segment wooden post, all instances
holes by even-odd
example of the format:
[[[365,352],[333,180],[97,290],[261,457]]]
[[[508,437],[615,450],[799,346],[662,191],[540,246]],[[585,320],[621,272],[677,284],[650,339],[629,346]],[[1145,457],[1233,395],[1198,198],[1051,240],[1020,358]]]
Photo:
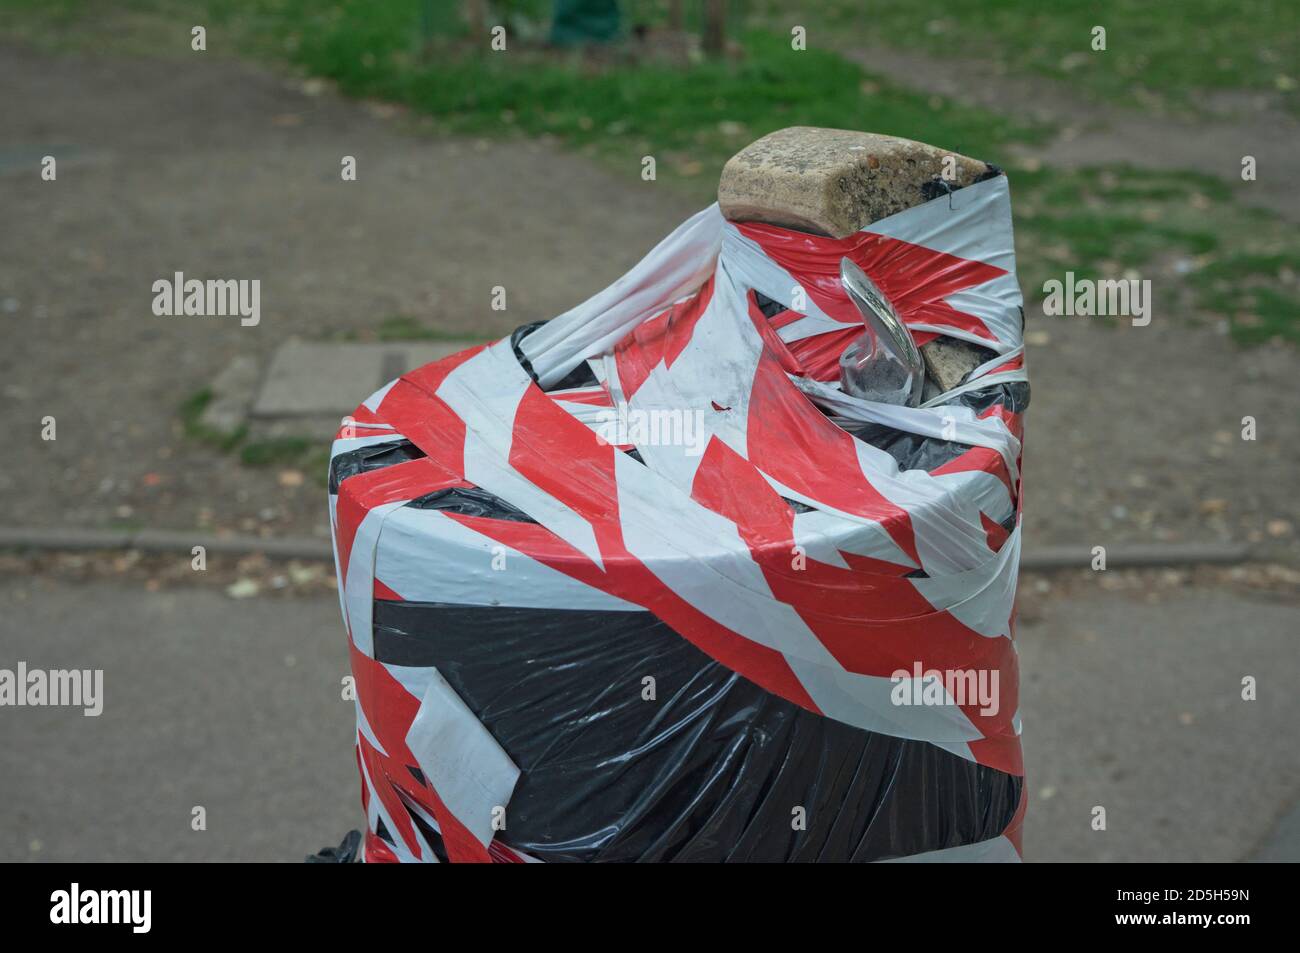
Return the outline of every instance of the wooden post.
[[[486,30],[486,0],[464,0],[463,4],[464,18],[472,38],[476,40],[481,39]]]
[[[726,11],[726,0],[705,0],[705,20],[703,36],[703,48],[706,53],[717,56],[725,53],[726,35],[725,29]]]

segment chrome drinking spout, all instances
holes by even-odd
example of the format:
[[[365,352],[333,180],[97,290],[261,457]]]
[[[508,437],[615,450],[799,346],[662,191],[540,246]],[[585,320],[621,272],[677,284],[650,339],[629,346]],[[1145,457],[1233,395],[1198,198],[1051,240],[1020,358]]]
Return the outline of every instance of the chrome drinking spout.
[[[841,283],[862,316],[866,330],[863,335],[852,343],[840,357],[840,376],[844,392],[863,399],[916,407],[920,403],[924,382],[924,367],[921,355],[910,332],[888,299],[857,264],[845,256],[841,261]]]

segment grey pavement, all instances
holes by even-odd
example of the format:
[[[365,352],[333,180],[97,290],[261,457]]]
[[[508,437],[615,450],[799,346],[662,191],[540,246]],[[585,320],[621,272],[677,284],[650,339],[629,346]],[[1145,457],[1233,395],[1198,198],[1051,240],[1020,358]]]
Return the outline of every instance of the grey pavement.
[[[99,717],[85,717],[79,708],[0,708],[0,860],[180,861],[299,861],[362,823],[352,748],[354,704],[343,700],[341,679],[348,673],[346,642],[337,600],[231,600],[217,588],[148,593],[138,583],[81,585],[18,577],[0,585],[0,667],[12,669],[22,659],[32,668],[103,668],[105,708]],[[191,830],[192,808],[206,808],[207,831]]]
[[[1044,602],[1038,618],[1020,628],[1023,732],[1030,796],[1025,835],[1027,861],[1237,861],[1266,851],[1300,861],[1300,843],[1281,821],[1300,793],[1300,748],[1296,741],[1298,707],[1293,686],[1300,673],[1300,609],[1224,591],[1184,588],[1142,596],[1105,592]],[[1242,701],[1242,678],[1256,678],[1257,701]],[[1092,831],[1092,808],[1106,808],[1106,831]]]
[[[298,860],[361,823],[352,750],[352,706],[340,697],[348,660],[337,603],[332,598],[231,600],[215,587],[147,593],[139,583],[84,584],[15,576],[0,584],[0,666],[104,668],[106,708],[97,719],[66,709],[0,709],[0,860]],[[1097,594],[1035,601],[1034,618],[1021,625],[1022,707],[1030,800],[1025,839],[1027,861],[1082,861],[1300,859],[1293,807],[1300,789],[1293,687],[1300,675],[1297,608],[1220,591],[1177,591],[1164,602],[1098,590]],[[1258,678],[1258,701],[1240,700],[1242,675]],[[193,806],[207,808],[208,831],[190,830]],[[1107,831],[1091,830],[1092,807],[1106,807]]]

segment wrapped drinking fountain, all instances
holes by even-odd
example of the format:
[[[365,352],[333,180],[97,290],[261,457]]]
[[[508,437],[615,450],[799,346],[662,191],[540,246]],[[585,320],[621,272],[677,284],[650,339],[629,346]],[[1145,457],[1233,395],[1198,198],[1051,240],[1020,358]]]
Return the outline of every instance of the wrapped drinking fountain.
[[[1019,555],[1022,417],[1028,401],[1007,179],[996,167],[919,143],[841,130],[786,129],[751,144],[726,165],[717,203],[686,221],[613,285],[566,313],[403,375],[361,404],[333,443],[330,497],[340,594],[356,684],[357,742],[368,861],[1017,860],[1024,801],[1013,608]]]

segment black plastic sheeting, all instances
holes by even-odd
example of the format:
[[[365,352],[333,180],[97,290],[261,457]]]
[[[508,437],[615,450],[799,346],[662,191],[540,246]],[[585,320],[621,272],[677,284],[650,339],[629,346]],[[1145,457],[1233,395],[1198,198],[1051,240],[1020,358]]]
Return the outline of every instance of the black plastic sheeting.
[[[548,392],[580,387],[594,387],[600,384],[588,363],[584,359],[565,378],[546,389]],[[523,338],[547,322],[539,321],[517,327],[510,337],[513,352],[520,365],[536,384],[539,378],[529,360],[524,354],[520,346]]]
[[[337,494],[341,483],[350,477],[427,456],[410,441],[404,438],[394,438],[393,440],[370,444],[335,455],[331,460],[328,486],[330,494]]]
[[[921,183],[920,190],[923,199],[930,201],[945,195],[950,195],[967,186],[951,183],[940,176],[925,182]],[[1001,168],[991,163],[985,163],[987,169],[968,184],[974,184],[988,180],[1004,174]]]
[[[929,472],[957,458],[970,449],[968,445],[919,435],[872,423],[846,423],[837,420],[838,425],[859,439],[889,453],[902,469],[920,469]],[[1012,413],[1023,413],[1029,402],[1029,385],[1025,382],[1009,382],[963,393],[945,402],[944,406],[966,406],[978,414],[999,403]]]
[[[347,833],[338,847],[326,847],[316,853],[305,858],[305,863],[318,863],[347,864],[356,862],[359,856],[362,842],[362,837],[359,831],[353,830]]]
[[[718,663],[648,612],[478,607],[375,600],[374,649],[377,660],[391,665],[436,667],[522,771],[510,803],[505,843],[545,861],[869,861],[962,845],[996,837],[1008,826],[1019,804],[1021,780],[922,742],[899,739],[843,725],[771,694]],[[643,699],[645,676],[654,677],[655,699]],[[794,829],[795,808],[804,810],[807,830]]]
[[[470,516],[478,516],[511,521],[536,523],[532,517],[494,494],[477,487],[453,487],[432,492],[409,502],[408,506],[419,509],[448,511]]]

